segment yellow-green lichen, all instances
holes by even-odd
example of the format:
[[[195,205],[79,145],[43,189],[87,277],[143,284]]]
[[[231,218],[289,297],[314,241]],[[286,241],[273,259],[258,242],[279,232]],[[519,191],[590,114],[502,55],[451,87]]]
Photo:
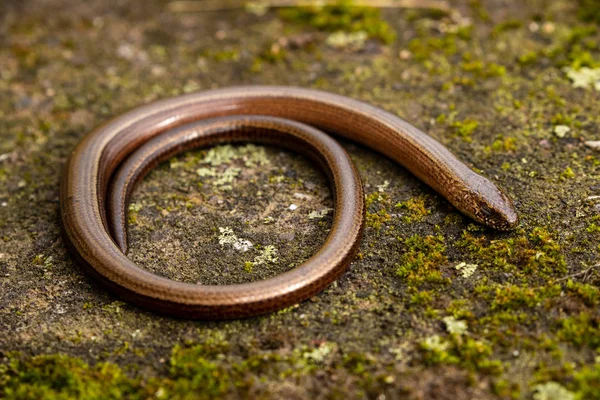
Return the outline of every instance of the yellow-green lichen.
[[[267,245],[261,250],[259,255],[254,258],[253,265],[259,265],[272,264],[278,261],[278,252],[275,247],[271,245]]]

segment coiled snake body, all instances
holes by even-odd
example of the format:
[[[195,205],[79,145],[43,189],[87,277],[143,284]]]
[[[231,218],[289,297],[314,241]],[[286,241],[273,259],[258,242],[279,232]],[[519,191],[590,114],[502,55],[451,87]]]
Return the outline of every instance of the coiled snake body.
[[[354,167],[341,147],[321,130],[347,138],[367,146],[398,162],[447,199],[462,212],[480,223],[501,230],[507,230],[516,225],[518,218],[510,199],[489,180],[471,170],[438,142],[402,119],[381,109],[353,99],[321,91],[289,87],[249,86],[205,91],[155,102],[135,109],[101,126],[84,138],[71,155],[62,178],[60,202],[62,220],[67,244],[86,271],[107,288],[129,301],[155,311],[181,317],[212,319],[225,319],[251,316],[277,310],[306,299],[322,290],[345,270],[357,250],[363,229],[364,211],[362,188]],[[126,239],[125,208],[133,186],[156,163],[183,150],[211,144],[234,141],[253,141],[282,146],[304,154],[324,169],[332,183],[335,203],[334,221],[324,246],[303,264],[276,277],[252,283],[218,286],[188,284],[160,277],[138,267],[126,257]]]

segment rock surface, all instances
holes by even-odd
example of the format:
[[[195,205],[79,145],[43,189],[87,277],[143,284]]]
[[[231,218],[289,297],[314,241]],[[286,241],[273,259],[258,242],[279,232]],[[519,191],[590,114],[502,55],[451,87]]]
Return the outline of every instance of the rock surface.
[[[312,399],[316,398],[439,399],[478,398],[592,399],[600,397],[600,301],[598,264],[600,229],[600,154],[588,143],[600,140],[600,95],[594,82],[584,85],[581,76],[594,76],[600,65],[597,1],[458,0],[438,9],[415,9],[410,1],[382,11],[354,7],[206,10],[214,2],[11,0],[0,3],[0,387],[0,396],[11,398],[151,398],[242,397]],[[132,107],[167,96],[238,84],[280,84],[324,89],[374,103],[415,123],[510,193],[522,218],[514,232],[500,234],[474,224],[400,166],[364,147],[343,142],[363,177],[368,208],[368,224],[358,258],[335,284],[310,300],[272,315],[230,322],[186,321],[155,315],[120,301],[85,277],[63,245],[58,214],[59,175],[69,152],[92,128]],[[130,209],[130,257],[143,268],[172,279],[205,284],[230,284],[272,277],[306,260],[325,240],[332,217],[332,201],[325,177],[303,158],[281,149],[248,145],[191,151],[160,166],[137,187]]]

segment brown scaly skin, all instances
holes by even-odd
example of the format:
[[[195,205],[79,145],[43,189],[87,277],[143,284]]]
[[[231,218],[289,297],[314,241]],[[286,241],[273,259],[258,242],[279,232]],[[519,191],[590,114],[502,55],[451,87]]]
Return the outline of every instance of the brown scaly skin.
[[[445,197],[462,212],[481,223],[500,230],[509,229],[517,224],[518,219],[511,201],[493,183],[470,169],[438,142],[405,121],[376,107],[341,96],[315,90],[286,87],[255,86],[230,88],[197,93],[156,102],[133,110],[96,129],[81,142],[70,157],[61,185],[61,213],[67,242],[82,264],[97,280],[124,298],[152,310],[183,317],[213,319],[239,318],[274,311],[306,299],[319,292],[343,272],[354,255],[362,234],[364,213],[363,193],[354,168],[343,150],[328,136],[307,126],[267,118],[217,119],[187,126],[181,125],[210,118],[238,115],[264,115],[295,120],[364,144],[397,161]],[[128,198],[127,190],[157,161],[172,154],[168,140],[181,140],[173,149],[179,150],[226,141],[250,140],[281,145],[310,157],[327,170],[334,186],[336,211],[332,228],[325,244],[314,256],[293,270],[267,280],[239,285],[215,286],[192,285],[161,278],[139,268],[124,255],[126,241],[123,210]],[[124,166],[124,176],[119,174],[110,199],[106,195],[110,178],[122,161],[154,137],[158,137],[138,154],[133,154],[131,164]],[[205,129],[206,138],[185,140],[185,134]],[[109,220],[115,236],[115,242],[108,231]],[[105,207],[108,202],[111,218],[107,220]],[[180,133],[184,138],[174,139]]]

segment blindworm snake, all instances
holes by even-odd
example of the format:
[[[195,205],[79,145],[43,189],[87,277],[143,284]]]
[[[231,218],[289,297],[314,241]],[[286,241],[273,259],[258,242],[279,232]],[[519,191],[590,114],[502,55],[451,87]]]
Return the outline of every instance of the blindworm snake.
[[[311,89],[270,86],[246,86],[212,90],[185,95],[155,102],[132,110],[99,127],[83,139],[70,156],[61,180],[60,206],[65,240],[76,259],[94,279],[126,300],[154,311],[180,317],[210,319],[230,319],[267,313],[300,302],[319,292],[344,271],[358,248],[362,232],[364,209],[362,190],[354,168],[343,150],[321,130],[341,136],[367,146],[398,162],[452,203],[456,208],[479,223],[501,230],[509,230],[517,224],[518,217],[510,199],[488,179],[474,172],[437,141],[400,118],[377,107],[342,96]],[[270,279],[243,284],[219,286],[191,284],[169,280],[141,269],[125,256],[126,240],[124,211],[132,186],[157,162],[185,149],[211,144],[244,140],[280,145],[308,156],[325,170],[332,183],[335,203],[334,221],[324,246],[314,255],[298,267]]]

